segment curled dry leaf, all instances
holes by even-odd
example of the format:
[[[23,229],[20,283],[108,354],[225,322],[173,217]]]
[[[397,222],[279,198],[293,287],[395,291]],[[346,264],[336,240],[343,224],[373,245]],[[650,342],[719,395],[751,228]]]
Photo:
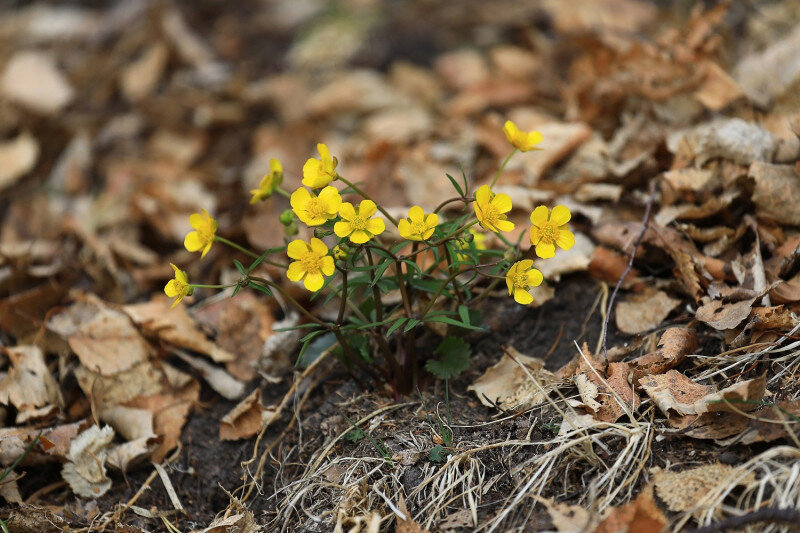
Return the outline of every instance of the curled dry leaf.
[[[67,461],[63,467],[62,472],[63,478],[77,495],[88,498],[98,498],[110,489],[112,482],[108,476],[105,464],[109,445],[114,437],[114,431],[108,425],[101,429],[97,426],[92,426],[73,439],[66,457]]]
[[[257,533],[261,530],[256,521],[252,512],[243,508],[240,512],[215,519],[209,526],[202,530],[202,533],[230,533],[234,532],[241,533]]]
[[[522,354],[512,347],[508,347],[498,363],[487,369],[468,389],[476,394],[480,402],[489,407],[497,406],[504,410],[514,410],[527,406],[536,405],[545,400],[541,390],[549,390],[558,380],[553,373],[545,369],[543,360]],[[530,375],[537,380],[539,387],[532,383]],[[527,368],[522,368],[520,363]]]
[[[667,525],[668,519],[658,506],[654,498],[652,482],[644,488],[634,501],[620,507],[612,507],[593,533],[619,533],[623,532],[634,533],[654,533],[661,532]]]
[[[614,422],[624,415],[637,409],[641,402],[632,385],[628,380],[631,374],[631,367],[629,363],[617,362],[607,364],[605,379],[603,379],[591,370],[576,376],[575,382],[583,402],[582,406],[592,413],[597,420],[605,422]]]
[[[641,356],[631,361],[634,383],[644,375],[661,374],[669,369],[673,368],[682,362],[688,354],[692,353],[697,348],[697,336],[692,328],[673,327],[668,329],[663,333],[655,351]]]
[[[666,292],[647,288],[643,292],[631,295],[618,304],[615,312],[616,324],[620,331],[630,334],[644,333],[660,325],[663,320],[680,304],[681,300],[670,297]]]
[[[13,348],[3,348],[3,352],[9,359],[12,365],[7,373],[0,374],[0,405],[12,405],[18,409],[17,422],[21,423],[21,418],[30,419],[25,413],[52,413],[63,405],[63,400],[57,383],[50,373],[44,361],[42,352],[37,346],[20,346]],[[43,412],[39,408],[47,408]]]
[[[275,417],[278,412],[273,409],[267,408],[261,404],[261,389],[256,389],[221,419],[219,435],[221,440],[235,440],[248,438],[256,434],[264,423],[267,423]]]
[[[656,495],[665,503],[669,510],[679,512],[685,512],[690,511],[697,516],[701,515],[705,509],[702,504],[703,498],[718,487],[751,483],[755,481],[755,476],[751,471],[745,475],[741,474],[738,469],[728,465],[714,463],[693,468],[680,472],[660,471],[655,474],[653,481]]]
[[[68,343],[86,369],[104,376],[110,376],[130,369],[152,356],[152,349],[125,314],[110,308],[99,302],[77,302],[65,310],[53,316],[48,323],[48,328],[63,337]]]
[[[180,306],[171,309],[171,301],[163,295],[156,295],[147,303],[128,305],[123,307],[124,312],[128,314],[135,323],[141,327],[145,335],[156,337],[168,344],[176,347],[185,348],[207,355],[216,362],[227,362],[236,359],[235,355],[208,340],[205,335],[197,326],[184,307]]]

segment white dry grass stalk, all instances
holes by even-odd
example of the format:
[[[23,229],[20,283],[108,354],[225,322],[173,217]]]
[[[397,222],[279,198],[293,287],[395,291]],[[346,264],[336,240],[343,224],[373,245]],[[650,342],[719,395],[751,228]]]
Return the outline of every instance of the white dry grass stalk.
[[[779,446],[770,449],[752,458],[745,463],[737,467],[721,482],[698,501],[694,508],[685,512],[673,522],[673,530],[680,530],[694,517],[698,517],[699,525],[706,525],[729,516],[739,516],[758,509],[765,508],[800,509],[800,449],[789,446]],[[782,526],[761,523],[746,529],[749,531],[768,532],[781,530]]]

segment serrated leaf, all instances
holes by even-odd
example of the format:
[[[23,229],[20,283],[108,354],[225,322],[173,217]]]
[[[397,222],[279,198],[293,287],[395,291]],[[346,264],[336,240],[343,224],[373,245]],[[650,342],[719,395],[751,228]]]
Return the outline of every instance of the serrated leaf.
[[[471,347],[462,339],[457,337],[447,336],[436,349],[434,353],[439,356],[438,360],[434,359],[428,360],[425,366],[426,370],[440,378],[445,380],[455,378],[469,366],[469,361],[471,354]]]
[[[444,462],[449,452],[441,445],[435,445],[429,452],[428,457],[430,461],[437,462]]]

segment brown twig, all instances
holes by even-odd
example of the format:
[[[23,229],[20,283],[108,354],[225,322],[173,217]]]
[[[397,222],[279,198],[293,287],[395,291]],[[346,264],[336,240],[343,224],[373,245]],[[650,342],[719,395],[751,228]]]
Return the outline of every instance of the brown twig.
[[[780,524],[786,526],[795,531],[800,531],[800,511],[796,509],[786,508],[765,507],[739,516],[731,517],[693,530],[689,533],[713,533],[726,531],[734,529],[738,529],[745,525],[763,522],[767,522],[771,524]]]
[[[616,296],[622,284],[632,269],[638,247],[639,246],[648,227],[653,203],[655,195],[655,179],[650,184],[650,190],[645,209],[645,212],[642,223],[642,227],[633,244],[628,263],[625,270],[615,286],[608,303],[602,331],[602,338],[603,358],[607,361],[607,334],[610,317]]]

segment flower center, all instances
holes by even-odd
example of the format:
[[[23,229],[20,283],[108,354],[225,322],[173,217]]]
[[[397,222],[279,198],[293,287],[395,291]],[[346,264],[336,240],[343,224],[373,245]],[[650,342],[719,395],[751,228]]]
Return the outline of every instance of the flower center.
[[[427,229],[427,228],[424,222],[413,222],[411,225],[413,232],[420,235],[424,234]]]
[[[312,251],[304,253],[300,259],[301,264],[307,272],[315,272],[321,269],[322,258],[317,254]]]
[[[557,228],[554,224],[548,223],[542,229],[542,240],[546,242],[553,243],[557,240]]]
[[[528,288],[528,281],[526,272],[517,272],[513,277],[513,285],[518,288],[525,290]]]
[[[358,215],[349,222],[353,230],[362,230],[366,229],[367,223],[365,217]]]
[[[309,202],[307,208],[308,213],[314,218],[325,218],[324,216],[326,213],[326,203],[317,198],[312,198]]]
[[[497,209],[493,204],[486,204],[483,208],[484,218],[487,222],[494,223],[500,218],[500,214]]]

